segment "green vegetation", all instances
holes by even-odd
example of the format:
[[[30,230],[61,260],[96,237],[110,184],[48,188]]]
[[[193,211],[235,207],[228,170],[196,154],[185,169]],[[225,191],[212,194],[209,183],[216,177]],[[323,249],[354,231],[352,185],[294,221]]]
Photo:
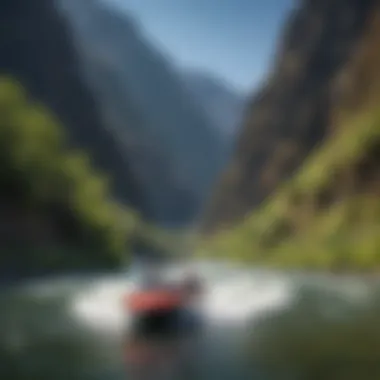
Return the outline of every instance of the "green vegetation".
[[[6,201],[10,201],[32,212],[49,216],[46,220],[53,221],[65,218],[70,226],[69,241],[78,248],[92,249],[95,261],[96,255],[104,262],[118,262],[122,259],[121,255],[128,247],[127,243],[136,218],[129,210],[124,210],[117,204],[111,201],[109,195],[109,183],[105,176],[93,170],[89,157],[84,152],[68,148],[63,129],[55,118],[42,106],[31,101],[20,85],[3,76],[0,80],[0,152],[2,195]],[[58,259],[61,255],[62,248],[59,248],[56,255],[51,251],[50,256]],[[35,250],[41,254],[40,248]]]
[[[143,223],[135,212],[112,201],[110,194],[110,184],[108,178],[93,168],[89,157],[85,152],[69,147],[63,129],[58,121],[47,109],[29,99],[21,85],[9,78],[0,76],[0,167],[1,201],[15,208],[15,212],[24,215],[31,215],[45,227],[52,227],[55,238],[41,236],[32,244],[23,242],[23,236],[17,229],[13,231],[17,245],[2,246],[1,263],[5,266],[15,261],[14,257],[23,257],[24,267],[49,268],[76,267],[115,267],[125,261],[133,239],[145,240],[150,247],[166,251],[177,249],[180,240],[174,239],[171,234]]]
[[[281,267],[342,270],[377,270],[380,266],[380,199],[378,195],[378,180],[375,176],[379,158],[377,153],[380,146],[380,112],[371,110],[361,114],[360,118],[350,122],[346,128],[342,128],[312,155],[294,178],[284,185],[282,189],[242,223],[231,230],[220,233],[208,239],[202,246],[202,251],[221,256]],[[367,178],[361,178],[364,171]]]

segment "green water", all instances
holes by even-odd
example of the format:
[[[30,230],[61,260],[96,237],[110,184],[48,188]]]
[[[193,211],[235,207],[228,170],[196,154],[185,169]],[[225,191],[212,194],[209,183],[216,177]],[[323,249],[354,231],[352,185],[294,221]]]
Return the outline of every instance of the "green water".
[[[204,313],[207,321],[205,331],[193,341],[192,351],[186,357],[185,364],[173,355],[171,361],[178,364],[175,374],[171,379],[220,379],[224,380],[267,379],[375,380],[380,378],[380,286],[377,280],[323,276],[307,276],[229,269],[210,271],[209,267],[203,270],[209,272],[207,285],[209,292]],[[128,324],[119,307],[120,295],[131,286],[127,279],[109,276],[107,278],[57,279],[2,292],[0,299],[0,374],[2,379],[14,380],[75,379],[132,379],[126,360],[126,328]],[[153,367],[147,378],[156,380],[163,379]],[[168,342],[161,341],[163,351]]]

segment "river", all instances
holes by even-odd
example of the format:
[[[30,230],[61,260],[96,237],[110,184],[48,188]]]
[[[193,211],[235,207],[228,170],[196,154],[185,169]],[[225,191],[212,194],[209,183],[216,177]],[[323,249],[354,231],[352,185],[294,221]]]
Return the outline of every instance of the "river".
[[[196,269],[206,280],[207,293],[200,306],[206,322],[192,365],[199,372],[191,377],[180,375],[175,379],[240,380],[250,379],[265,380],[330,380],[370,380],[380,379],[380,280],[355,276],[297,274],[236,267],[221,263],[195,263]],[[128,319],[121,306],[121,296],[133,288],[133,278],[127,273],[122,274],[46,279],[5,291],[0,296],[0,375],[3,380],[47,380],[53,379],[104,380],[132,379],[125,364],[124,332],[128,324]],[[151,380],[159,378],[152,374]]]

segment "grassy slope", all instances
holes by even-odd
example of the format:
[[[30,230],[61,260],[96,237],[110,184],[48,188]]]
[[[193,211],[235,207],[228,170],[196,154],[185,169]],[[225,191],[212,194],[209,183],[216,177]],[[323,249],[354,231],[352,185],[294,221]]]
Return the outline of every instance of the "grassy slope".
[[[286,267],[379,271],[380,261],[380,111],[378,104],[380,97],[380,52],[378,48],[380,39],[380,12],[378,12],[368,34],[345,77],[344,98],[334,111],[335,119],[331,121],[335,133],[321,146],[315,150],[296,175],[259,209],[232,230],[221,232],[203,243],[202,251],[237,259]],[[380,378],[380,312],[379,283],[369,276],[367,285],[362,277],[356,281],[349,278],[341,284],[345,288],[344,297],[340,289],[325,291],[323,276],[317,281],[321,289],[316,289],[315,283],[309,287],[303,283],[291,308],[264,315],[252,331],[252,336],[247,350],[248,360],[260,363],[273,379],[292,378],[314,380],[370,380]],[[340,115],[350,116],[344,119]]]
[[[15,80],[2,76],[0,80],[0,168],[1,200],[14,204],[17,209],[42,218],[46,227],[54,223],[59,242],[54,242],[51,237],[39,237],[35,244],[21,243],[23,237],[15,231],[13,240],[1,246],[0,262],[4,268],[11,267],[17,270],[55,270],[60,268],[117,267],[124,263],[132,247],[131,242],[137,237],[151,247],[164,251],[174,250],[179,243],[169,233],[143,223],[135,212],[113,201],[110,192],[108,178],[94,169],[89,156],[84,151],[71,149],[67,144],[63,129],[53,115],[44,107],[30,99],[21,86]]]
[[[131,214],[123,210],[109,198],[108,179],[104,175],[93,170],[89,157],[84,152],[68,148],[63,131],[59,123],[47,109],[33,102],[18,83],[8,77],[0,77],[0,107],[1,111],[0,128],[2,197],[33,214],[43,214],[46,221],[57,221],[59,225],[63,215],[70,223],[73,231],[68,234],[64,231],[70,246],[82,249],[87,248],[93,252],[87,259],[115,265],[122,260],[121,253],[128,249],[128,233],[131,228]],[[51,249],[49,241],[51,259],[46,251],[43,255],[37,247],[29,247],[29,251],[36,250],[33,255],[40,264],[53,265],[52,261],[62,261],[62,246],[56,251]],[[76,255],[67,255],[75,262],[83,261],[78,257],[73,260]],[[7,248],[3,246],[3,260]],[[43,248],[47,249],[45,244],[41,244]]]
[[[222,231],[206,239],[201,243],[200,251],[207,254],[284,267],[298,267],[320,269],[379,269],[380,265],[380,163],[380,112],[378,108],[378,102],[380,98],[380,52],[378,48],[380,40],[380,12],[374,12],[368,23],[368,30],[340,78],[340,97],[333,102],[337,105],[331,111],[331,129],[334,133],[318,148],[314,150],[299,171],[257,210],[241,223],[230,230]]]
[[[368,154],[380,148],[380,112],[374,110],[362,114],[347,127],[341,129],[312,155],[294,178],[289,181],[277,194],[270,199],[240,225],[229,231],[223,232],[210,239],[203,248],[220,255],[262,263],[282,266],[339,269],[355,268],[359,267],[368,269],[380,266],[380,199],[376,190],[370,187],[350,192],[348,182],[355,179],[355,174],[349,171],[368,158]],[[335,193],[340,181],[343,185],[342,191]]]

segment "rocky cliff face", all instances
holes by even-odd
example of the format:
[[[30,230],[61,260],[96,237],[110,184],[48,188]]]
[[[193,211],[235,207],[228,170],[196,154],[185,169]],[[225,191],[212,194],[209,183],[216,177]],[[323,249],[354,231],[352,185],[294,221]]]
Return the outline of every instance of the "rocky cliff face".
[[[40,0],[36,2],[25,0],[3,0],[0,5],[0,25],[1,30],[0,45],[0,70],[2,74],[12,76],[22,83],[33,97],[47,106],[59,119],[68,132],[72,145],[87,149],[97,166],[107,172],[113,180],[115,196],[125,203],[129,203],[142,210],[146,209],[139,183],[131,172],[130,165],[124,152],[124,148],[115,136],[110,132],[107,124],[102,116],[100,108],[82,77],[76,52],[73,45],[73,39],[67,24],[55,8],[54,1],[48,0]]]
[[[216,174],[220,170],[225,153],[223,145],[202,111],[182,89],[178,79],[165,58],[145,43],[132,20],[98,1],[79,1],[62,0],[60,4],[55,1],[42,0],[35,4],[24,0],[4,0],[1,5],[0,69],[2,73],[16,77],[32,96],[49,107],[67,129],[72,145],[87,149],[97,167],[103,169],[113,180],[115,197],[122,202],[133,206],[143,213],[145,217],[161,224],[181,224],[189,222],[196,216]]]
[[[287,23],[272,72],[265,84],[252,99],[242,135],[238,143],[233,161],[224,175],[207,211],[205,219],[205,230],[211,230],[244,218],[244,216],[258,205],[295,171],[314,148],[332,133],[337,107],[351,99],[351,106],[359,101],[352,84],[350,97],[347,93],[351,73],[346,69],[359,53],[363,44],[367,39],[369,25],[375,10],[379,8],[379,0],[303,0],[294,12]]]
[[[77,38],[77,46],[80,53],[83,73],[102,104],[105,116],[118,140],[123,144],[134,174],[142,185],[142,191],[147,200],[153,218],[161,223],[170,224],[183,223],[194,219],[199,212],[201,206],[226,158],[226,144],[220,133],[207,116],[204,110],[183,87],[181,80],[168,60],[149,43],[135,21],[125,14],[105,2],[98,0],[60,0],[61,8],[71,21]]]

